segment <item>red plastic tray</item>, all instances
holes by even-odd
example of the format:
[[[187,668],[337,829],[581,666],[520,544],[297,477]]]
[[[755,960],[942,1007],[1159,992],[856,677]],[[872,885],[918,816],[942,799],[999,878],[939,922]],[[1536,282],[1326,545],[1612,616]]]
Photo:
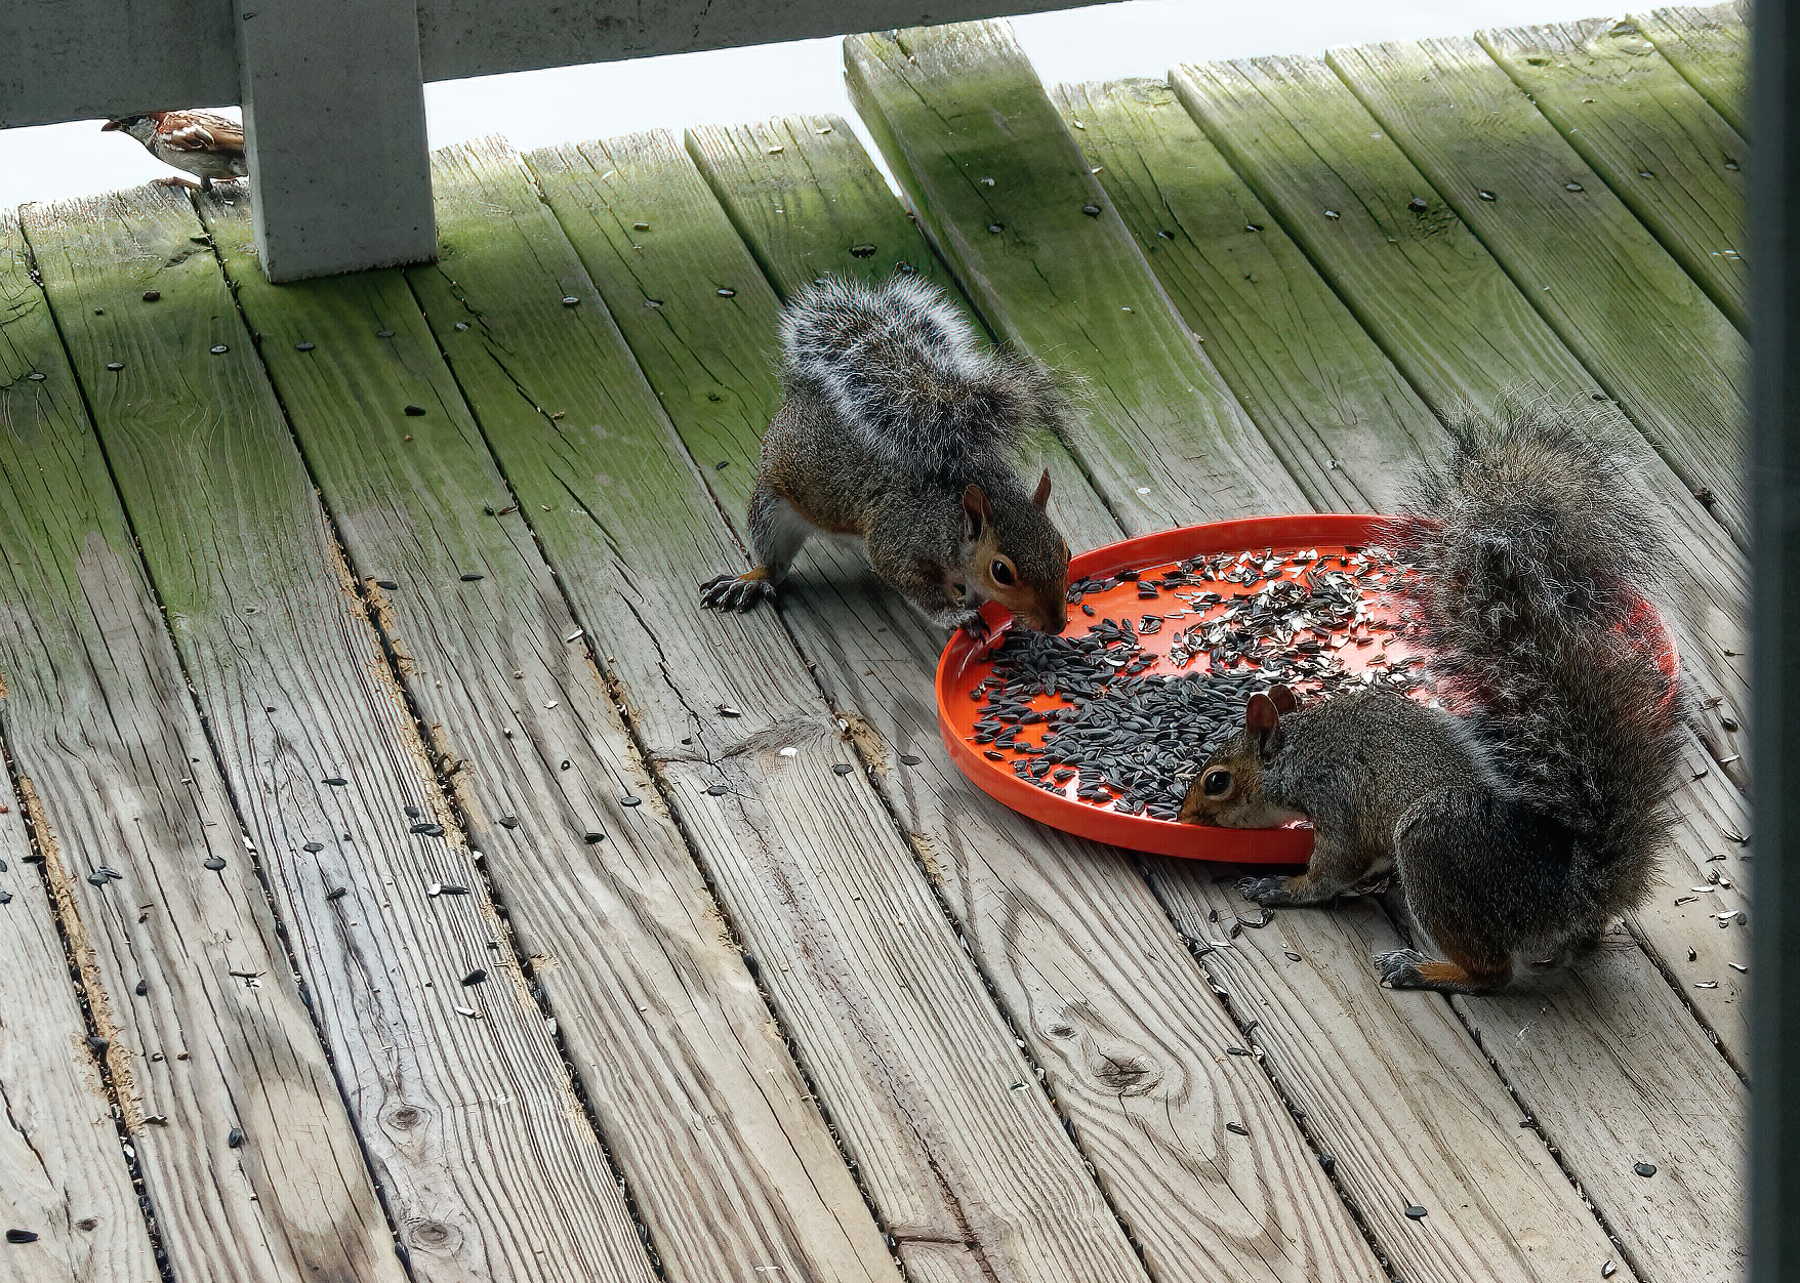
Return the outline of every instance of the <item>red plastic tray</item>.
[[[1108,804],[1091,803],[1043,789],[1014,775],[1011,758],[992,762],[971,736],[981,708],[969,691],[992,670],[987,657],[1014,623],[1005,609],[989,602],[983,609],[992,631],[982,640],[957,631],[942,653],[936,676],[939,724],[947,749],[961,770],[981,789],[1013,809],[1065,832],[1135,850],[1172,856],[1243,863],[1304,864],[1313,843],[1311,827],[1293,825],[1271,829],[1226,829],[1120,814]],[[1086,552],[1071,560],[1070,579],[1108,578],[1124,570],[1149,570],[1200,555],[1269,548],[1277,552],[1319,549],[1321,556],[1376,542],[1385,517],[1362,514],[1307,514],[1237,520],[1159,532]],[[1156,614],[1189,607],[1166,592],[1157,604],[1138,600],[1135,585],[1128,581],[1106,592],[1083,597],[1097,611],[1093,619],[1072,608],[1068,630],[1078,635],[1103,618],[1138,618],[1154,605]],[[1143,674],[1204,672],[1206,660],[1197,657],[1183,670],[1165,658],[1175,635],[1202,616],[1192,615],[1165,623],[1161,631],[1138,639],[1143,650],[1159,657]],[[1673,645],[1654,610],[1646,605],[1642,633],[1667,673],[1675,673],[1677,662]],[[1337,654],[1350,670],[1367,667],[1362,661],[1378,652],[1397,660],[1408,652],[1403,643],[1390,635],[1386,647],[1344,648]],[[1392,619],[1397,607],[1382,594],[1364,597],[1371,616]],[[1037,708],[1065,707],[1058,699],[1041,696],[1030,702]],[[1030,743],[1041,741],[1041,726],[1021,731],[1020,739]]]

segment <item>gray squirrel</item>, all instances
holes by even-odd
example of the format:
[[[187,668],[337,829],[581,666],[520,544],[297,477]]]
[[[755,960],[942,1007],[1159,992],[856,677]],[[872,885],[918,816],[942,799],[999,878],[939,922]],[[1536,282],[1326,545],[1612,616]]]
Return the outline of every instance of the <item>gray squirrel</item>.
[[[1438,691],[1458,714],[1384,690],[1342,694],[1303,707],[1285,686],[1250,698],[1243,727],[1198,771],[1183,804],[1182,821],[1259,828],[1304,815],[1315,827],[1314,849],[1305,874],[1244,880],[1242,893],[1265,906],[1314,905],[1394,872],[1413,916],[1450,959],[1438,962],[1411,948],[1377,956],[1376,973],[1387,986],[1478,993],[1508,984],[1517,961],[1565,961],[1649,893],[1670,822],[1665,804],[1673,787],[1683,713],[1675,681],[1632,632],[1655,584],[1664,537],[1620,462],[1598,445],[1578,412],[1539,407],[1498,426],[1467,417],[1451,426],[1457,443],[1445,464],[1423,470],[1390,534],[1399,559],[1416,570],[1403,592],[1408,625],[1424,647]]]
[[[935,623],[979,635],[986,630],[978,605],[992,598],[1028,627],[1054,633],[1065,627],[1069,548],[1046,513],[1051,484],[1047,469],[1032,491],[1020,481],[1007,457],[1032,426],[1060,427],[1069,412],[1067,401],[1046,369],[1016,352],[988,348],[944,293],[916,276],[898,275],[874,286],[839,277],[820,280],[793,299],[780,320],[786,398],[765,432],[747,519],[757,563],[748,573],[720,576],[701,585],[704,606],[743,610],[773,596],[804,541],[815,531],[861,539],[875,572]]]

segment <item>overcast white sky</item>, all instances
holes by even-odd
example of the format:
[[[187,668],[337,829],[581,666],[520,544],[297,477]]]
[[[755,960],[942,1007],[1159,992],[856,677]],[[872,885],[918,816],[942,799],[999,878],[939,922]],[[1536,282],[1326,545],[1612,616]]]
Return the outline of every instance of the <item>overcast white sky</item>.
[[[754,121],[797,112],[834,112],[855,120],[842,84],[840,41],[834,38],[439,83],[426,87],[430,141],[436,147],[499,131],[521,148],[623,134],[651,128]],[[1164,74],[1173,63],[1278,53],[1318,53],[1334,45],[1471,32],[1478,28],[1567,20],[1601,13],[1591,0],[1130,0],[1118,3],[1013,19],[1018,37],[1046,83]],[[123,134],[100,134],[98,121],[0,132],[0,208],[134,186],[169,171]]]

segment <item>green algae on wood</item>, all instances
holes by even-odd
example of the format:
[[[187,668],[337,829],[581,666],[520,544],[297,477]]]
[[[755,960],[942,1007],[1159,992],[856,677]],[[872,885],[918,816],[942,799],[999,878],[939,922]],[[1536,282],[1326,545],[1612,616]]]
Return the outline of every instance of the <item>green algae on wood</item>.
[[[1692,84],[1741,136],[1749,137],[1747,84],[1750,67],[1750,29],[1742,14],[1749,6],[1744,3],[1723,3],[1707,7],[1667,7],[1634,16],[1634,20],[1666,59]]]
[[[851,94],[926,228],[995,331],[1084,382],[1089,396],[1069,445],[1126,529],[1135,534],[1176,524],[1305,509],[1305,495],[1214,370],[1145,262],[1005,24],[986,22],[847,38],[845,52]]]
[[[1568,142],[1648,228],[1740,330],[1746,330],[1748,275],[1743,256],[1746,142],[1668,62],[1630,20],[1593,19],[1588,21],[1477,33],[1477,38]]]
[[[1055,88],[1051,95],[1070,124],[1080,123],[1077,140],[1159,279],[1221,373],[1319,509],[1391,511],[1414,460],[1442,452],[1445,436],[1430,411],[1185,111],[1173,90],[1161,81],[1122,81]]]
[[[673,822],[659,806],[625,804],[656,792],[576,624],[401,272],[369,272],[273,288],[250,254],[248,213],[215,197],[199,201],[247,320],[262,335],[261,354],[350,554],[377,600],[386,638],[405,659],[400,668],[496,888],[523,956],[556,961],[534,970],[607,1143],[654,1243],[663,1274],[678,1281],[733,1277],[763,1266],[851,1279],[876,1275],[889,1259],[831,1137],[732,944],[717,929],[718,911]],[[641,1253],[604,1263],[572,1198],[600,1143],[571,1107],[560,1135],[543,1130],[540,1163],[565,1190],[563,1204],[518,1180],[509,1196],[531,1199],[520,1215],[553,1217],[573,1225],[540,1253],[540,1269],[648,1279]],[[634,1239],[633,1216],[611,1198],[614,1220]],[[695,1128],[694,1110],[733,1125]],[[539,297],[539,306],[563,310],[560,298]]]
[[[1749,529],[1743,473],[1743,400],[1747,387],[1747,349],[1742,337],[1699,287],[1483,50],[1470,39],[1441,39],[1343,48],[1328,54],[1328,63],[1498,261],[1525,296],[1696,494],[1713,496],[1715,512],[1742,544]]]
[[[561,1055],[523,985],[493,984],[459,1005],[457,979],[477,959],[497,969],[507,956],[487,948],[505,934],[432,768],[432,758],[393,675],[206,232],[185,197],[154,187],[109,200],[53,209],[26,227],[152,580],[169,612],[176,645],[295,958],[363,1144],[417,1273],[449,1279],[498,1272],[517,1281],[549,1278],[553,1258],[650,1275],[649,1263],[597,1141],[576,1108]],[[560,1229],[554,1257],[535,1240],[546,1231],[505,1209],[506,1190],[534,1206],[561,1207],[583,1230]],[[390,293],[345,322],[377,335],[390,326],[380,304],[418,310],[396,275],[385,276]],[[398,1267],[381,1224],[382,1249],[366,1271]],[[432,885],[465,886],[471,894],[438,897]],[[371,449],[393,440],[370,431]]]
[[[356,1283],[400,1283],[405,1275],[349,1116],[297,982],[233,801],[240,780],[222,775],[155,595],[133,550],[134,533],[150,547],[157,535],[129,524],[111,478],[124,470],[87,421],[83,400],[104,417],[122,413],[229,416],[227,397],[199,406],[187,378],[207,372],[156,363],[165,336],[196,346],[215,338],[204,320],[177,327],[141,295],[151,281],[219,280],[209,255],[188,265],[183,254],[124,253],[99,229],[138,222],[147,203],[193,222],[185,200],[159,188],[137,194],[28,210],[26,230],[56,313],[26,278],[18,240],[8,235],[0,288],[11,313],[0,344],[21,378],[1,392],[6,517],[33,533],[7,545],[9,573],[0,583],[0,660],[7,682],[6,739],[44,859],[44,871],[83,986],[166,1251],[182,1277],[298,1283],[327,1268]],[[105,296],[104,316],[70,279],[70,258]],[[170,620],[180,633],[198,610],[190,594]],[[90,326],[100,326],[110,340],[99,353]],[[59,334],[78,358],[72,371]]]

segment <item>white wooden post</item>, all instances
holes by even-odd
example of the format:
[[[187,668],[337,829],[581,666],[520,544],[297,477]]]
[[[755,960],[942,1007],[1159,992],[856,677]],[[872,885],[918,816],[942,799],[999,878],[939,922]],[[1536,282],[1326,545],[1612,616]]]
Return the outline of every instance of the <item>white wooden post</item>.
[[[277,282],[433,259],[436,243],[416,11],[413,0],[235,0],[241,87],[256,238],[264,271]]]

